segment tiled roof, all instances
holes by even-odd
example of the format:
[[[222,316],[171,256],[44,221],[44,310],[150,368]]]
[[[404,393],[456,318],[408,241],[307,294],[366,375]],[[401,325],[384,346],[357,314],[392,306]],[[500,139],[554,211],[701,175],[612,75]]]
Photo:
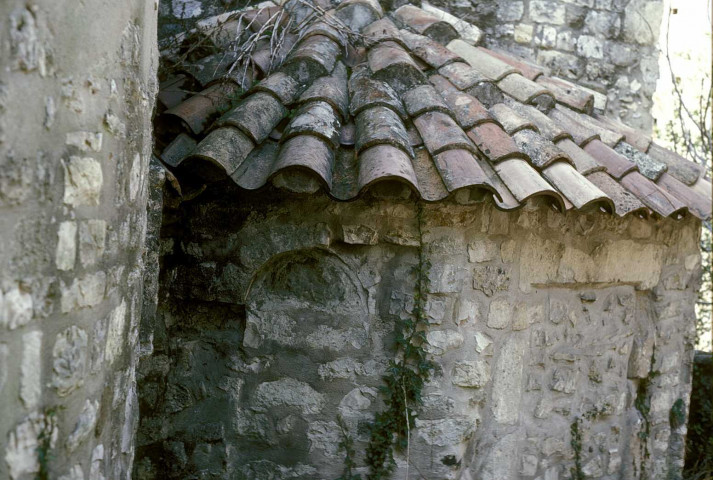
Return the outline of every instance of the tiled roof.
[[[699,166],[654,143],[647,135],[606,117],[601,112],[603,96],[562,79],[548,76],[546,70],[503,52],[476,46],[477,28],[408,4],[386,14],[376,0],[347,0],[301,29],[299,35],[288,34],[277,48],[265,39],[252,56],[252,63],[237,65],[226,35],[206,34],[199,40],[210,43],[209,55],[200,58],[200,47],[193,50],[191,63],[162,82],[159,97],[162,111],[156,120],[161,159],[182,179],[210,182],[228,178],[244,189],[255,190],[269,183],[303,194],[323,190],[336,200],[351,200],[374,188],[397,195],[414,194],[429,202],[455,195],[459,201],[492,196],[498,208],[509,210],[519,208],[530,198],[545,196],[560,210],[598,208],[619,216],[630,214],[679,218],[687,212],[703,220],[711,217],[711,184]],[[279,6],[244,12],[239,20],[228,18],[229,27],[237,31],[247,23],[253,32],[279,17]]]

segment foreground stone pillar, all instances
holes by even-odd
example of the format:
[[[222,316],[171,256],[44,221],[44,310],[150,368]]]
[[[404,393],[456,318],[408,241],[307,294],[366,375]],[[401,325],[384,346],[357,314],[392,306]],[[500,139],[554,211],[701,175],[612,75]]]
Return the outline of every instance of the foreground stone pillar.
[[[137,408],[134,380],[136,330],[141,307],[142,273],[141,266],[146,213],[146,173],[151,152],[151,117],[156,89],[155,75],[157,66],[156,31],[157,0],[63,2],[43,0],[28,2],[11,0],[0,3],[0,209],[0,478],[128,479],[132,461]]]

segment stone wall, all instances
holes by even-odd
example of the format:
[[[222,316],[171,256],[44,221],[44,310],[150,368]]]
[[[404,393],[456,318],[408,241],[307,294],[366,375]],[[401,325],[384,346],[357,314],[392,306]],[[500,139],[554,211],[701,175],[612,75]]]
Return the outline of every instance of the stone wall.
[[[663,0],[493,0],[469,2],[465,0],[434,0],[433,3],[448,9],[480,26],[486,32],[485,41],[487,46],[503,48],[551,69],[552,73],[607,95],[607,114],[631,126],[650,132],[654,123],[651,115],[652,101],[659,75],[658,66],[659,33],[663,9]]]
[[[146,215],[146,172],[151,151],[151,114],[155,97],[157,1],[106,2],[97,0],[73,2],[7,0],[0,3],[0,265],[0,479],[50,478],[63,480],[128,478],[133,452],[133,436],[136,422],[135,355],[134,346],[141,306],[142,253]]]
[[[213,185],[191,201],[180,203],[169,185],[160,244],[162,268],[158,312],[143,325],[148,344],[138,370],[141,423],[138,430],[135,478],[336,479],[343,471],[342,435],[336,419],[341,416],[355,442],[356,460],[362,474],[368,422],[384,402],[378,390],[388,361],[394,357],[394,323],[413,316],[420,221],[428,267],[426,273],[427,350],[436,365],[410,438],[410,470],[429,478],[501,479],[630,478],[666,478],[681,472],[693,353],[695,291],[700,271],[697,221],[618,219],[605,214],[556,213],[549,205],[534,203],[520,212],[500,213],[490,202],[465,205],[446,203],[425,205],[421,217],[411,200],[370,198],[340,204],[322,196],[287,197],[272,189],[259,194],[241,191],[230,185]],[[406,458],[401,452],[393,478],[405,478]]]

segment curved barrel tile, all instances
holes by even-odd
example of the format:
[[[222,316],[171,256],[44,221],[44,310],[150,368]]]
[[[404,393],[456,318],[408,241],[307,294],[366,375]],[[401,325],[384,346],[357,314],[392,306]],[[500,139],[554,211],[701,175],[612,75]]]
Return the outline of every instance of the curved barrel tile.
[[[586,176],[587,180],[596,186],[612,200],[614,205],[616,215],[622,217],[630,214],[645,218],[649,216],[649,209],[632,193],[623,187],[604,171],[596,171]]]
[[[376,145],[365,150],[358,155],[358,181],[359,191],[363,190],[367,187],[379,181],[396,179],[407,182],[414,190],[418,191],[418,184],[410,157],[400,149],[390,145]]]
[[[636,195],[645,205],[658,214],[663,217],[667,217],[671,216],[677,219],[683,216],[687,209],[686,205],[676,198],[666,192],[650,180],[637,171],[633,171],[619,180],[622,186]]]
[[[573,165],[574,163],[570,157],[562,150],[552,143],[548,141],[536,132],[529,130],[521,130],[514,134],[513,138],[519,150],[528,156],[531,164],[540,170],[555,162],[563,161]]]
[[[712,207],[710,198],[701,195],[690,187],[684,184],[671,175],[663,173],[656,182],[659,187],[688,206],[690,212],[698,218],[705,221],[711,218],[711,213]]]
[[[597,206],[610,213],[615,211],[615,207],[613,201],[600,189],[589,181],[569,164],[561,161],[551,164],[542,171],[543,176],[569,200],[576,209],[585,209],[593,206]]]
[[[498,103],[490,108],[489,111],[493,118],[498,121],[509,135],[512,135],[520,130],[529,129],[538,132],[538,129],[536,125],[528,119],[520,115],[515,111],[503,103]]]
[[[443,152],[434,156],[433,160],[442,180],[449,192],[453,192],[462,188],[473,187],[484,188],[490,191],[496,196],[500,196],[492,179],[493,173],[487,174],[474,154],[467,150],[458,149]]]
[[[668,173],[670,174],[686,185],[693,185],[702,176],[703,170],[701,166],[687,160],[676,153],[662,147],[654,142],[649,147],[647,154],[654,159],[664,163],[668,166]]]
[[[618,180],[629,173],[634,171],[638,171],[637,165],[627,158],[617,152],[599,140],[593,140],[583,147],[585,151],[598,161],[597,162],[605,167],[609,175]]]
[[[557,190],[556,190],[539,175],[537,171],[524,160],[516,158],[502,161],[498,163],[493,167],[500,178],[518,202],[523,203],[534,197],[542,196],[551,197],[557,204],[559,211],[565,212],[565,202]]]
[[[366,149],[381,144],[388,144],[394,146],[403,150],[409,157],[413,157],[413,151],[411,147],[411,140],[402,121],[394,111],[381,105],[361,111],[356,118],[356,148],[357,152],[361,152]]]
[[[256,92],[245,99],[235,108],[224,115],[217,122],[217,126],[233,126],[238,128],[246,134],[257,144],[267,139],[271,132],[288,112],[282,103],[273,96],[264,92]]]
[[[623,155],[636,164],[640,172],[649,179],[656,181],[665,173],[668,167],[665,163],[656,160],[627,143],[622,141],[615,146],[614,149],[619,154]]]
[[[497,58],[457,38],[448,44],[447,48],[461,57],[480,73],[491,81],[498,82],[510,74],[519,73],[517,69]]]
[[[456,149],[464,149],[469,150],[475,153],[476,149],[466,134],[456,123],[450,116],[438,111],[426,112],[413,120],[414,124],[417,128],[425,144],[432,156],[447,150]]]
[[[606,171],[605,167],[597,162],[597,160],[577,145],[570,139],[564,139],[556,143],[557,147],[566,153],[572,159],[577,170],[580,174],[585,175],[598,171]]]
[[[273,170],[271,176],[276,174],[283,170],[290,168],[294,168],[306,170],[319,176],[321,182],[329,188],[331,188],[333,166],[334,162],[334,155],[333,150],[327,142],[320,138],[310,135],[301,135],[288,139],[282,144],[276,161],[273,166]]]
[[[475,144],[481,153],[493,163],[512,158],[528,158],[518,148],[514,140],[497,124],[492,122],[478,125],[468,131],[467,135]]]
[[[194,152],[181,163],[180,168],[190,170],[190,173],[195,174],[209,181],[216,181],[231,175],[237,170],[254,147],[253,141],[234,127],[221,127],[213,131],[199,143]],[[195,166],[201,162],[206,163],[205,168],[196,169]]]
[[[336,148],[340,145],[341,127],[339,118],[331,105],[323,101],[310,101],[299,108],[294,118],[290,121],[282,135],[282,140],[284,141],[296,136],[304,134],[316,136],[330,143],[332,148]]]

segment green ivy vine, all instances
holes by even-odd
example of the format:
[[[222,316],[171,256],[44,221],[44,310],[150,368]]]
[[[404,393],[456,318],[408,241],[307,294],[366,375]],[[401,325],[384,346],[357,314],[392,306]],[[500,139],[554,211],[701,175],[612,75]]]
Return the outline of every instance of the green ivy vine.
[[[418,247],[418,262],[415,268],[414,309],[412,318],[397,321],[395,327],[397,355],[390,361],[380,390],[385,406],[384,410],[376,414],[373,422],[368,427],[370,438],[366,450],[366,462],[369,469],[368,480],[376,480],[387,479],[396,467],[394,451],[405,452],[408,460],[409,453],[410,433],[415,424],[416,410],[422,403],[421,392],[434,366],[423,347],[428,323],[425,311],[425,292],[427,288],[427,273],[430,266],[425,254],[423,240],[423,204],[419,201],[417,205]],[[343,440],[340,445],[346,454],[343,480],[354,480],[362,477],[352,474],[354,450],[351,439],[342,427]]]

